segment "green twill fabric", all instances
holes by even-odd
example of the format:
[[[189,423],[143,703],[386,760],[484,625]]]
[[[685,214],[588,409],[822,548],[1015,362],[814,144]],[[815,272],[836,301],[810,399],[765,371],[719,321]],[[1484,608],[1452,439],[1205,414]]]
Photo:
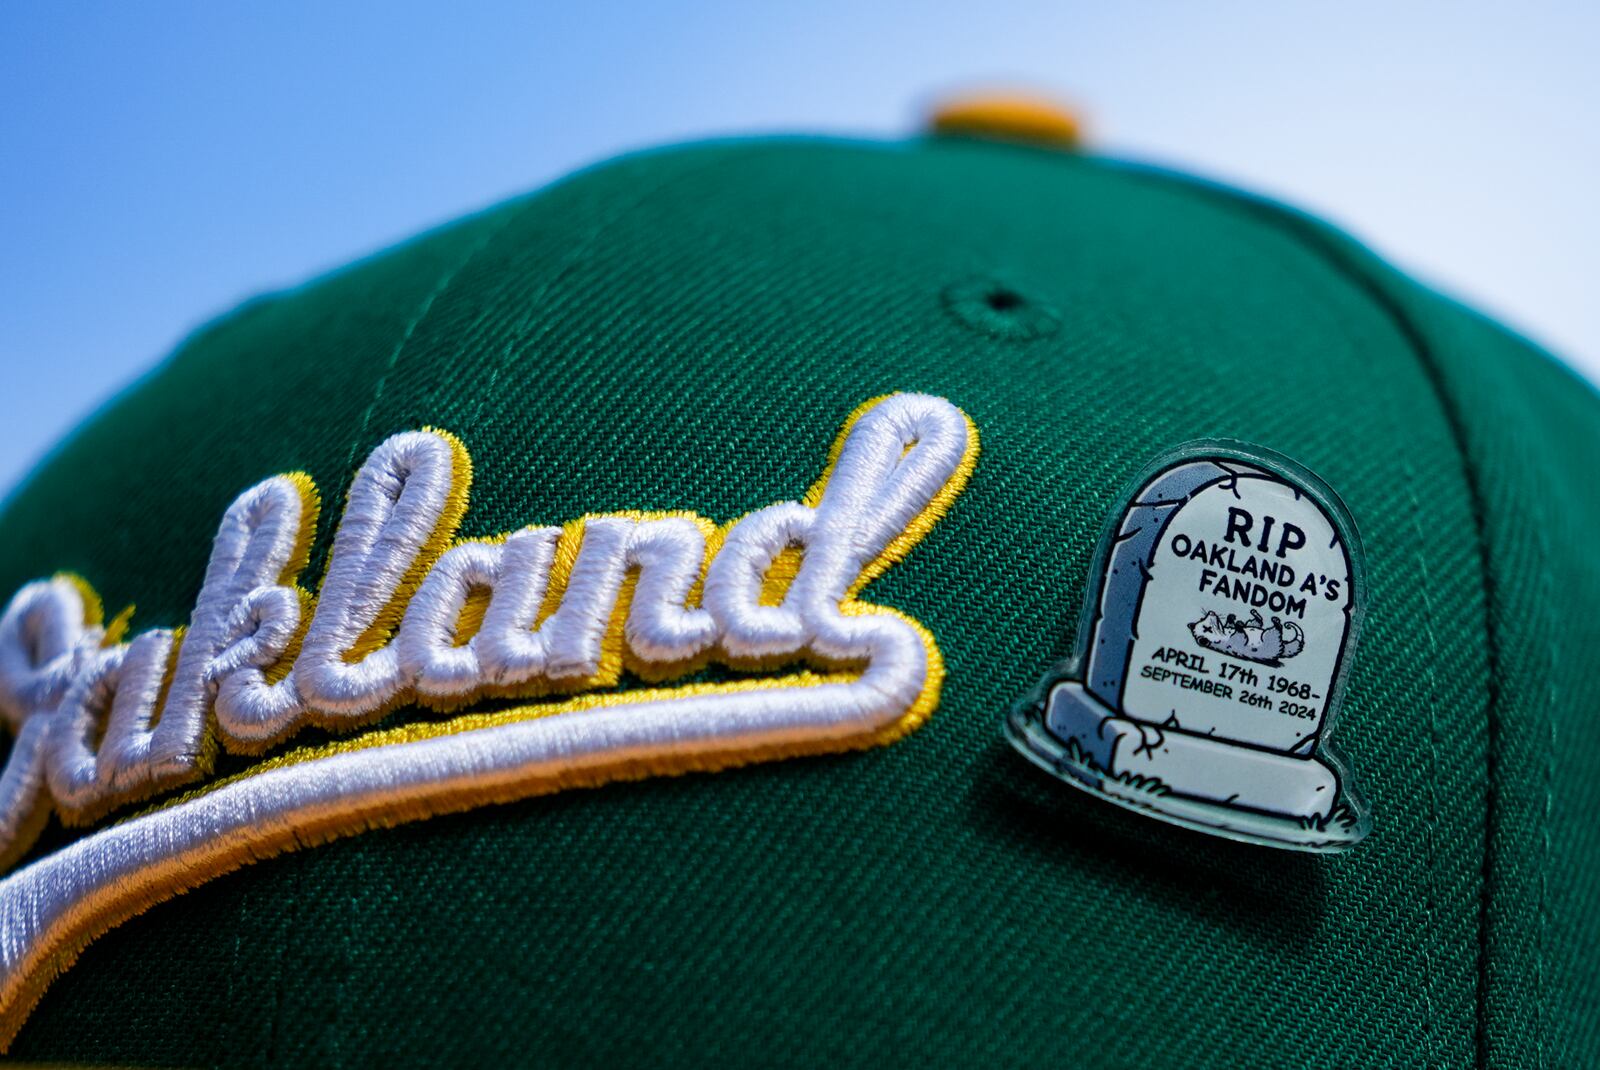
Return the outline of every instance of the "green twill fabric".
[[[235,493],[270,474],[304,468],[337,504],[357,462],[389,433],[431,424],[460,434],[476,463],[466,535],[620,509],[691,509],[720,520],[805,492],[845,416],[863,400],[899,389],[947,396],[981,429],[983,452],[968,489],[920,546],[865,593],[929,626],[949,667],[941,704],[927,726],[885,749],[578,791],[367,834],[255,864],[169,902],[102,937],[49,990],[14,1044],[13,1057],[177,1065],[257,1065],[1571,1067],[1600,1064],[1600,613],[1599,527],[1600,399],[1528,345],[1401,278],[1343,237],[1286,210],[1172,176],[1060,153],[956,140],[873,145],[795,140],[721,143],[629,157],[439,231],[301,289],[255,301],[203,331],[59,447],[0,514],[0,591],[65,568],[84,574],[115,608],[137,603],[136,627],[182,624],[193,602],[218,518]],[[1072,647],[1095,540],[1122,487],[1152,455],[1191,438],[1238,437],[1296,457],[1338,489],[1362,530],[1371,602],[1337,737],[1374,809],[1374,833],[1355,851],[1331,859],[1241,846],[1134,817],[1037,774],[1000,740],[1002,714]],[[328,507],[307,576],[318,575],[339,509]]]

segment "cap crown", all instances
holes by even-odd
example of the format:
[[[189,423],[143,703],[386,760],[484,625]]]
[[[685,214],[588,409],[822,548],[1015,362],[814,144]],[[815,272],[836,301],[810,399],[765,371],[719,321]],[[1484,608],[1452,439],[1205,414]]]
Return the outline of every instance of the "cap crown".
[[[338,504],[360,459],[395,432],[441,426],[461,437],[475,465],[468,536],[626,509],[687,510],[721,521],[804,494],[842,421],[865,400],[900,390],[948,397],[975,422],[985,449],[965,492],[916,550],[870,585],[871,598],[915,617],[936,637],[947,669],[940,706],[922,729],[883,749],[571,792],[383,830],[258,863],[157,907],[96,941],[48,991],[11,1049],[14,1056],[187,1063],[317,1062],[876,1063],[1253,1065],[1520,1064],[1600,1061],[1600,932],[1585,907],[1600,899],[1599,574],[1591,552],[1599,522],[1600,404],[1592,390],[1520,340],[1403,279],[1337,233],[1285,209],[1161,173],[1021,147],[939,140],[892,146],[783,140],[724,143],[629,157],[445,228],[300,289],[255,300],[204,330],[62,444],[8,503],[0,520],[0,591],[67,569],[93,581],[110,607],[137,604],[136,628],[185,623],[223,510],[239,491],[277,472],[304,471]],[[1362,645],[1349,676],[1339,739],[1368,792],[1374,831],[1358,851],[1334,861],[1203,839],[1060,790],[1022,765],[998,737],[999,718],[1048,665],[1072,651],[1097,536],[1123,488],[1150,457],[1178,442],[1213,437],[1249,440],[1298,459],[1337,488],[1362,530],[1370,592]],[[322,574],[339,509],[325,508],[306,576]]]

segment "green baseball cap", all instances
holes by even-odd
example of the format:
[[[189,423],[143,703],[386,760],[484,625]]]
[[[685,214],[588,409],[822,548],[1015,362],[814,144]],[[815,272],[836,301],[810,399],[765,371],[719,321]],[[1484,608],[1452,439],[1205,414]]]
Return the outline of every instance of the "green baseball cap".
[[[212,322],[55,448],[0,511],[0,702],[11,740],[0,790],[0,1028],[12,1059],[166,1065],[1582,1066],[1600,1062],[1600,567],[1600,401],[1591,387],[1525,341],[1405,278],[1340,232],[1283,206],[1188,177],[1075,152],[1076,126],[1011,106],[961,108],[932,135],[892,144],[804,138],[721,141],[626,155]]]

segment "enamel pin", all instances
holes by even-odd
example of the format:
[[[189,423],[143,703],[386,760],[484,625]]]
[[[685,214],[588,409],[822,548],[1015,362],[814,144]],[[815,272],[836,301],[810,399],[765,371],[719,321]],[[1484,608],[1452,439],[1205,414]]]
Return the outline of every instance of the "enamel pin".
[[[1006,735],[1023,755],[1064,781],[1138,812],[1215,835],[1289,849],[1330,852],[1347,849],[1366,836],[1371,818],[1349,771],[1330,743],[1347,671],[1356,646],[1365,595],[1359,538],[1343,502],[1320,479],[1285,457],[1236,442],[1197,442],[1164,455],[1143,472],[1104,533],[1093,568],[1075,658],[1057,667],[1006,720]]]

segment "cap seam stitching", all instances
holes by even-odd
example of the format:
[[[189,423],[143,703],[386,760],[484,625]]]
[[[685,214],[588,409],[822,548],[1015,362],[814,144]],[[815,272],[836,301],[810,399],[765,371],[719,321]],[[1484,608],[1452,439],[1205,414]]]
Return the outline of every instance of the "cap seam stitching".
[[[444,271],[411,315],[394,347],[363,414],[360,426],[352,436],[350,450],[342,472],[353,470],[355,455],[388,384],[417,329],[429,316],[434,305],[468,266],[492,243],[546,198],[536,193],[521,205],[511,209],[494,225],[487,228],[469,247],[459,261]],[[529,303],[529,316],[538,319],[538,309],[533,307],[567,276],[573,268],[607,231],[662,191],[688,178],[726,163],[726,154],[714,154],[697,166],[678,171],[646,185],[592,226],[565,255]],[[284,977],[280,969],[275,990],[274,1038],[282,1015]],[[516,337],[507,347],[508,352],[523,349],[528,342]],[[334,1046],[338,1044],[337,1030],[326,1030],[324,1035]],[[744,152],[745,159],[761,154],[761,148]],[[481,395],[476,419],[481,419],[483,400]],[[498,378],[498,364],[492,377]]]
[[[1441,406],[1457,448],[1471,497],[1486,610],[1486,648],[1489,655],[1486,761],[1488,791],[1485,804],[1484,849],[1479,896],[1479,954],[1477,996],[1478,1012],[1477,1060],[1480,1066],[1490,1066],[1488,985],[1490,960],[1490,928],[1488,924],[1495,831],[1492,821],[1501,791],[1498,751],[1503,723],[1500,687],[1500,638],[1497,625],[1498,585],[1493,574],[1483,492],[1471,465],[1465,421],[1445,385],[1444,372],[1433,357],[1432,346],[1410,315],[1384,285],[1308,225],[1291,217],[1279,220],[1282,230],[1362,289],[1395,324],[1409,344]],[[1553,751],[1555,726],[1552,714],[1546,713],[1546,740],[1541,763],[1542,792],[1545,806],[1540,816],[1541,851],[1538,921],[1534,938],[1534,1047],[1537,1067],[1547,1066],[1544,973],[1548,920],[1548,882]],[[1552,636],[1550,672],[1546,674],[1545,692],[1549,710],[1553,711],[1556,694],[1554,672],[1559,654],[1555,627],[1549,626],[1545,633]],[[1549,560],[1542,523],[1533,524],[1542,562]],[[1548,570],[1541,570],[1541,586],[1548,591]],[[1548,624],[1548,598],[1543,601]]]
[[[552,326],[548,317],[541,315],[540,304],[564,281],[604,235],[663,191],[694,176],[723,165],[726,161],[722,154],[713,154],[711,159],[703,161],[699,165],[669,174],[636,190],[635,195],[614,208],[585,231],[563,257],[555,269],[528,300],[526,318],[502,348],[504,359],[493,366],[486,387],[480,392],[473,418],[474,424],[482,420],[485,406],[509,360],[549,334]],[[761,154],[761,149],[752,149],[743,154],[746,159]],[[543,199],[535,196],[534,203]]]
[[[1486,708],[1486,792],[1484,816],[1484,851],[1480,871],[1479,906],[1477,923],[1479,940],[1476,987],[1476,1060],[1479,1066],[1489,1066],[1488,1027],[1489,914],[1493,852],[1493,822],[1499,791],[1497,753],[1502,727],[1501,693],[1498,683],[1501,658],[1493,608],[1499,601],[1491,566],[1484,494],[1470,462],[1465,425],[1461,413],[1446,389],[1443,374],[1422,331],[1386,287],[1306,225],[1293,218],[1276,217],[1271,222],[1369,296],[1400,333],[1417,362],[1444,415],[1469,491],[1481,585],[1485,599],[1488,700]],[[1265,215],[1271,208],[1246,205],[1254,215]],[[1543,1039],[1537,1027],[1535,1042],[1542,1056]],[[1542,971],[1542,953],[1536,957],[1536,978]]]
[[[1437,616],[1430,592],[1431,586],[1426,559],[1422,551],[1423,535],[1420,523],[1420,505],[1416,496],[1417,474],[1407,452],[1401,452],[1399,459],[1406,486],[1406,497],[1411,508],[1410,525],[1415,538],[1413,557],[1422,576],[1421,591],[1423,629],[1429,653],[1425,660],[1428,757],[1428,800],[1426,834],[1426,894],[1422,906],[1429,934],[1437,933],[1437,878],[1440,806],[1437,785],[1440,769],[1438,704],[1436,698],[1436,674],[1439,646],[1435,624]],[[1423,1036],[1427,1065],[1440,1067],[1439,1037],[1435,1028],[1435,988],[1438,977],[1434,940],[1424,939],[1422,943],[1423,971]],[[1368,352],[1349,331],[1343,318],[1335,315],[1329,317],[1336,330],[1353,351],[1367,357]],[[1400,422],[1392,404],[1385,402],[1384,407],[1393,425],[1398,427]]]
[[[371,397],[364,410],[358,430],[351,436],[351,443],[346,460],[340,470],[341,477],[353,468],[355,455],[388,382],[398,365],[400,356],[407,347],[417,328],[428,316],[434,304],[460,274],[493,239],[526,209],[525,205],[507,212],[495,225],[486,228],[468,247],[463,255],[454,263],[444,268],[408,319],[391,351]],[[270,1034],[275,1047],[284,1005],[283,995],[285,982],[280,945],[279,969],[274,985],[273,1015]],[[298,870],[291,870],[291,899],[297,902],[300,897]]]
[[[1494,852],[1492,819],[1499,790],[1496,754],[1501,731],[1500,689],[1497,682],[1501,657],[1493,607],[1498,604],[1496,585],[1491,569],[1484,494],[1470,462],[1465,424],[1444,383],[1443,373],[1424,334],[1388,289],[1314,228],[1315,224],[1297,217],[1292,210],[1220,186],[1201,184],[1155,170],[1128,167],[1121,172],[1169,188],[1250,218],[1285,234],[1369,297],[1399,332],[1412,353],[1443,413],[1467,486],[1473,520],[1480,583],[1485,601],[1487,674],[1484,847],[1480,872],[1475,1040],[1477,1066],[1488,1066],[1488,1005],[1487,1001],[1490,879]],[[1543,922],[1541,918],[1535,966],[1536,984],[1542,997]],[[1537,1020],[1535,1042],[1543,1064],[1543,1021]]]
[[[1464,421],[1443,384],[1443,372],[1432,356],[1431,347],[1412,318],[1377,280],[1352,263],[1317,234],[1310,233],[1292,218],[1279,222],[1281,229],[1369,296],[1406,341],[1442,411],[1468,487],[1481,584],[1485,600],[1488,701],[1486,708],[1486,793],[1484,815],[1484,851],[1480,869],[1477,978],[1475,988],[1475,1055],[1478,1066],[1489,1066],[1487,988],[1489,960],[1489,912],[1491,865],[1493,858],[1493,818],[1499,789],[1496,757],[1501,731],[1500,689],[1498,685],[1500,660],[1499,641],[1492,607],[1497,604],[1496,585],[1491,571],[1484,496],[1469,459]]]
[[[485,247],[515,219],[528,209],[528,203],[508,212],[497,224],[484,230],[456,263],[444,269],[408,319],[399,338],[393,346],[356,430],[351,437],[351,442],[346,461],[339,471],[340,478],[353,469],[355,456],[389,380],[398,366],[399,360],[421,323],[428,317],[435,302]]]

